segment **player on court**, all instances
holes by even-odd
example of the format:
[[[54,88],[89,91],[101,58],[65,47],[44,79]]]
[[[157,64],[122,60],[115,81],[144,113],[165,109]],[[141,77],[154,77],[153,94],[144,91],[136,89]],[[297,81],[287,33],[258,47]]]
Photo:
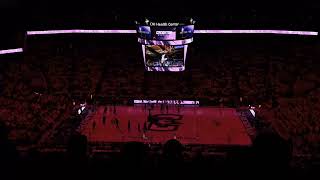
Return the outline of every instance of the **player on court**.
[[[102,120],[103,125],[105,125],[106,121],[106,116],[104,114]]]
[[[131,122],[132,121],[128,120],[128,129],[129,133],[131,129]]]

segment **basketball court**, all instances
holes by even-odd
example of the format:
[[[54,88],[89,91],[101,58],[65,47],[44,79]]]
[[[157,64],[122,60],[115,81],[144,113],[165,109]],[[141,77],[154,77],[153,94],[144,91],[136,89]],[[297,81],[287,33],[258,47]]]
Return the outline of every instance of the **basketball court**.
[[[79,131],[88,137],[88,142],[124,142],[135,141],[149,143],[158,143],[162,144],[171,139],[178,139],[182,144],[209,145],[234,145],[247,146],[251,145],[251,140],[245,129],[235,108],[200,107],[176,107],[170,106],[167,112],[166,108],[155,107],[151,110],[144,106],[116,106],[115,111],[113,106],[99,106],[95,112],[90,113],[80,126]],[[149,110],[152,120],[148,121]],[[105,122],[103,122],[103,116],[105,116]]]

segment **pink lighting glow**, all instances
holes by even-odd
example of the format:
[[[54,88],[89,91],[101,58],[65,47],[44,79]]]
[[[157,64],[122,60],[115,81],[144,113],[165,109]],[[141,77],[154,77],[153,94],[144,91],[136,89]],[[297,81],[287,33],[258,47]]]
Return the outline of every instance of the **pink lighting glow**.
[[[10,49],[4,50],[0,50],[0,55],[7,54],[11,54],[16,53],[23,52],[23,48],[18,48],[14,49]]]
[[[294,35],[298,35],[317,36],[318,34],[318,32],[310,31],[297,31],[279,30],[195,30],[194,33],[201,34],[281,34]]]
[[[195,35],[196,34],[271,34],[290,35],[311,36],[318,36],[318,32],[312,31],[299,31],[277,30],[194,30]],[[72,29],[70,30],[55,30],[33,31],[27,31],[27,35],[29,36],[36,35],[42,35],[63,34],[135,34],[137,30],[92,30],[76,29]],[[5,54],[10,54],[23,52],[23,48],[15,48],[17,49],[0,50],[0,55]]]
[[[136,33],[136,30],[90,30],[76,29],[73,29],[69,30],[55,30],[37,31],[27,31],[27,35],[42,35],[59,34],[131,34]]]
[[[296,35],[317,36],[319,32],[311,31],[298,31],[278,30],[195,30],[194,33],[199,34],[277,34]],[[36,31],[29,31],[28,30],[27,35],[40,35],[61,34],[70,34],[74,33],[79,34],[132,34],[136,33],[136,30],[90,30],[76,29],[72,29],[70,30],[56,30]]]

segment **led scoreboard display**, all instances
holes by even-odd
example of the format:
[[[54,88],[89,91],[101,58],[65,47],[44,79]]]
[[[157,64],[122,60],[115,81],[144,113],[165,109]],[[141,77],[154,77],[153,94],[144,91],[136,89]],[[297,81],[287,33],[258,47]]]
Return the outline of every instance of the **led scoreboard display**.
[[[138,37],[145,39],[154,40],[180,40],[185,39],[192,38],[194,30],[194,25],[189,25],[173,27],[168,26],[168,27],[161,26],[159,27],[155,27],[143,25],[139,25],[137,29]]]
[[[138,28],[137,32],[140,38],[147,39],[151,39],[152,35],[151,34],[151,27],[149,26],[138,26]]]
[[[152,37],[157,40],[175,40],[176,38],[176,33],[175,28],[167,27],[165,28],[163,27],[153,31],[153,35]]]
[[[143,23],[136,22],[137,28],[138,42],[142,44],[142,48],[143,56],[145,67],[147,71],[181,71],[185,70],[185,65],[188,45],[193,41],[194,23],[192,19],[186,23],[164,22],[152,22],[146,19]]]

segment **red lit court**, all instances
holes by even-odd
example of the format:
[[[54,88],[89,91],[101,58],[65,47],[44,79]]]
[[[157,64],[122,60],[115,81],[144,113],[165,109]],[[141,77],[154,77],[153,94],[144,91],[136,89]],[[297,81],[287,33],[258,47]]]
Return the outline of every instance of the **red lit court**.
[[[153,118],[157,119],[157,121],[151,123],[147,121],[148,117],[148,110],[141,106],[116,106],[116,113],[113,112],[113,107],[108,106],[106,112],[105,112],[105,106],[100,106],[96,111],[90,114],[80,127],[80,133],[87,135],[89,142],[121,142],[136,141],[152,143],[164,143],[170,139],[176,138],[183,144],[229,145],[240,145],[244,146],[251,145],[251,140],[246,131],[246,130],[241,121],[238,114],[234,108],[197,107],[181,107],[178,111],[178,107],[169,107],[168,114],[166,110],[156,106],[151,112]],[[103,119],[104,113],[106,118],[105,124],[103,123]],[[118,128],[115,122],[114,118],[118,119]]]

